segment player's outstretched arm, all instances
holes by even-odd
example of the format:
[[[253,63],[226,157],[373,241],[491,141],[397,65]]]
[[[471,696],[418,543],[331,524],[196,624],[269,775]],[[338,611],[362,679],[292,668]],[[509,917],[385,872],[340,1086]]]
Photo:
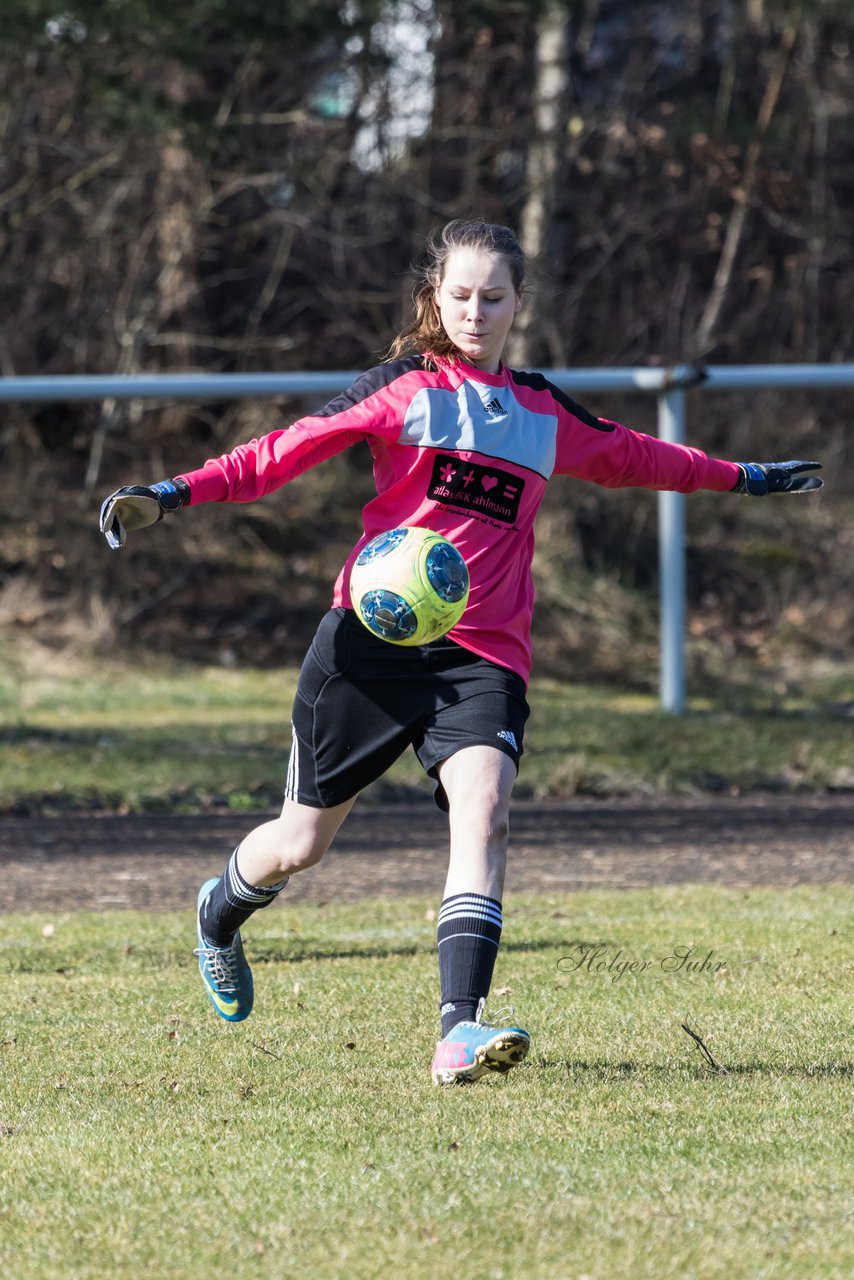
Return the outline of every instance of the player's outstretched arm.
[[[186,480],[163,480],[150,486],[135,485],[122,487],[109,496],[102,504],[100,515],[100,529],[111,548],[117,550],[124,546],[127,532],[154,524],[166,514],[178,510],[189,501],[190,490]]]
[[[792,460],[786,462],[764,463],[737,463],[741,471],[741,475],[733,491],[751,496],[764,496],[775,493],[802,493],[821,488],[824,482],[821,478],[807,473],[820,469],[822,464],[815,461]]]

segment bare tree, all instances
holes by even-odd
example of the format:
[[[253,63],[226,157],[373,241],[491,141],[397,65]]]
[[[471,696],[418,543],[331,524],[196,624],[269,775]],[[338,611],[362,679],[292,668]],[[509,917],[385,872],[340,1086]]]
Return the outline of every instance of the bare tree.
[[[564,0],[547,0],[537,21],[532,100],[532,130],[527,156],[524,201],[519,222],[522,241],[531,259],[545,266],[554,242],[553,234],[557,194],[566,172],[565,154],[567,133],[569,76],[568,51],[569,16]],[[517,319],[508,349],[508,359],[520,367],[561,361],[561,343],[555,339],[549,295],[543,291],[535,307],[524,308]]]
[[[763,143],[774,116],[790,57],[800,26],[800,5],[796,4],[785,24],[768,77],[745,157],[741,178],[733,193],[733,203],[711,290],[697,327],[693,353],[694,358],[701,359],[709,351],[729,289],[738,253],[747,225],[749,212],[755,198]]]

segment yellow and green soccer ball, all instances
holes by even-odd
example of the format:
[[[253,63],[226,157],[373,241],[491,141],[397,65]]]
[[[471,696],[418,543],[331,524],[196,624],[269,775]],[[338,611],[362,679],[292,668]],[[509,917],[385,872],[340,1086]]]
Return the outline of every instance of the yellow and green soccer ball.
[[[402,526],[373,537],[363,548],[352,566],[350,584],[352,605],[358,617],[373,634],[393,644],[411,646],[426,644],[446,634],[462,617],[469,598],[469,573],[464,559],[452,542],[432,530],[413,526]]]

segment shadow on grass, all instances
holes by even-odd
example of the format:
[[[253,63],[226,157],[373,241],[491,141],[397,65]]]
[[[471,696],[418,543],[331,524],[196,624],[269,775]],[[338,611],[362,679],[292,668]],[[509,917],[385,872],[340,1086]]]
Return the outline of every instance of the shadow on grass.
[[[343,946],[331,941],[327,947],[312,940],[303,947],[299,939],[277,943],[252,942],[247,945],[248,957],[253,969],[310,962],[394,959],[436,955],[435,939],[429,938],[419,943],[392,945]],[[117,972],[115,947],[102,952],[95,951],[82,962],[57,954],[53,948],[43,947],[35,955],[17,950],[15,962],[10,971],[17,975],[57,974],[66,978],[97,972],[101,974]],[[187,963],[187,952],[135,945],[132,949],[134,962],[168,974]],[[555,944],[552,940],[502,942],[501,953],[533,953],[550,951],[564,955],[566,947],[596,948],[600,946],[614,948],[619,944],[612,941],[602,942],[583,941]]]
[[[392,959],[434,954],[436,947],[435,940],[431,939],[421,943],[393,946],[337,947],[332,943],[328,948],[315,944],[303,949],[296,943],[291,950],[276,946],[252,944],[250,958],[252,966],[300,963],[314,961],[365,959]],[[552,941],[502,942],[501,953],[560,951],[565,944],[558,946]],[[614,943],[570,943],[569,946],[614,946]]]
[[[557,1059],[536,1057],[529,1059],[530,1065],[546,1069],[564,1068],[570,1075],[585,1075],[599,1082],[608,1083],[621,1079],[656,1076],[689,1075],[691,1079],[705,1080],[730,1076],[805,1079],[827,1078],[832,1079],[846,1079],[854,1077],[854,1063],[849,1062],[810,1064],[778,1065],[767,1063],[723,1064],[723,1070],[717,1071],[700,1063],[676,1064],[647,1063],[628,1060],[609,1062],[601,1060]]]

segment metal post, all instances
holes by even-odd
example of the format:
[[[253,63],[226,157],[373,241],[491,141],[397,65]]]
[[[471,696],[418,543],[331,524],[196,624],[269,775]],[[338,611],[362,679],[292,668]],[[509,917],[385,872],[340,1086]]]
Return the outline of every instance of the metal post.
[[[683,713],[685,702],[684,645],[685,591],[685,505],[683,493],[661,492],[658,498],[660,598],[660,697],[663,710],[678,715]],[[686,394],[682,388],[672,388],[658,395],[658,431],[661,439],[676,443],[684,443]]]

